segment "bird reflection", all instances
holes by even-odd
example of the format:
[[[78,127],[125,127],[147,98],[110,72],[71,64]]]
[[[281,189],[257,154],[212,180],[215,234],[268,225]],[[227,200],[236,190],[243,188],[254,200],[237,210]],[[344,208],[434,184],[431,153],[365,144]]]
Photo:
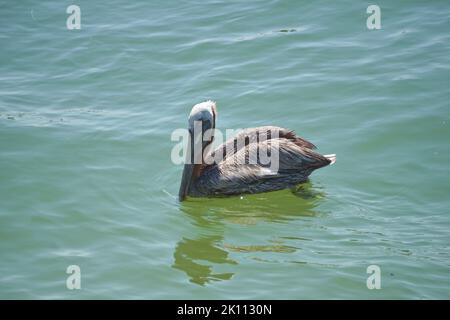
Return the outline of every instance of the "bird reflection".
[[[241,197],[202,199],[191,199],[180,204],[180,209],[186,216],[194,229],[193,233],[186,235],[177,243],[174,254],[174,262],[172,267],[185,272],[191,282],[201,285],[205,285],[210,282],[228,280],[232,278],[238,262],[229,257],[230,252],[246,253],[253,252],[276,252],[287,253],[294,252],[298,249],[281,243],[258,245],[235,245],[227,244],[224,239],[224,231],[227,225],[235,224],[252,226],[261,222],[278,223],[306,217],[312,217],[317,214],[315,210],[320,201],[324,197],[324,193],[317,187],[313,188],[309,182],[298,186],[290,191],[286,190],[275,192]]]
[[[189,277],[191,282],[201,285],[203,285],[211,281],[229,280],[234,275],[230,272],[220,273],[214,273],[212,264],[236,264],[238,263],[228,258],[228,252],[220,248],[219,245],[223,238],[219,236],[208,236],[206,237],[200,237],[197,239],[190,239],[184,238],[178,242],[174,255],[175,261],[173,265],[174,268],[184,271]]]

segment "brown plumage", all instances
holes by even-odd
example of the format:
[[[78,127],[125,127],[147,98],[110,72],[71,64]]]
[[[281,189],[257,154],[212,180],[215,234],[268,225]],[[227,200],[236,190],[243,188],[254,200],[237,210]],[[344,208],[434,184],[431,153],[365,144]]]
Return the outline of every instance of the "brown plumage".
[[[264,127],[250,128],[240,131],[235,137],[228,140],[211,152],[206,151],[212,142],[213,137],[202,144],[202,163],[185,165],[179,196],[181,201],[185,199],[186,195],[198,197],[207,196],[221,196],[272,191],[292,187],[307,180],[308,176],[315,170],[335,162],[335,155],[324,156],[312,150],[317,148],[310,142],[298,136],[292,131],[284,128],[272,126],[264,126]],[[193,120],[202,122],[202,128],[208,128],[208,123],[212,124],[209,129],[214,129],[217,115],[216,104],[210,100],[194,107],[190,115],[190,127]],[[269,162],[259,156],[262,149],[270,158]],[[278,161],[274,167],[272,161]]]

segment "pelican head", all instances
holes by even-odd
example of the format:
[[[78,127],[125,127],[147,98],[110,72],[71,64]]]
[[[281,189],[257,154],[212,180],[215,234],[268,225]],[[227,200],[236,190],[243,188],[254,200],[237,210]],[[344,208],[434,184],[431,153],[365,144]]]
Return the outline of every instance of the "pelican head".
[[[195,105],[190,112],[188,122],[189,136],[188,151],[186,154],[186,162],[184,166],[179,193],[179,200],[183,201],[188,193],[192,181],[198,176],[200,167],[203,162],[205,152],[210,146],[213,141],[215,125],[217,115],[216,104],[214,101],[209,100]]]

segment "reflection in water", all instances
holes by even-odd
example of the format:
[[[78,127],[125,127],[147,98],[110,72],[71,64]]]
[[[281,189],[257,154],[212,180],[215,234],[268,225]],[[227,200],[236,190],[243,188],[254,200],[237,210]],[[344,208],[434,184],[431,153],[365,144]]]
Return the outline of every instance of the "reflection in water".
[[[268,245],[243,245],[239,246],[235,245],[225,244],[224,245],[225,248],[231,251],[238,252],[274,252],[287,253],[294,252],[298,249],[297,248],[290,246],[280,244]]]
[[[210,263],[221,264],[236,264],[238,263],[228,258],[228,252],[218,247],[217,244],[223,239],[219,236],[212,236],[210,237],[201,237],[197,239],[191,239],[183,238],[177,245],[174,255],[175,261],[173,267],[181,270],[185,272],[192,282],[202,285],[212,280],[229,280],[233,275],[233,273],[213,273],[212,266]]]
[[[179,241],[175,249],[174,256],[175,261],[172,267],[184,271],[193,283],[204,285],[211,281],[230,280],[234,273],[229,270],[230,266],[239,264],[228,256],[230,252],[246,253],[253,252],[271,252],[290,253],[295,252],[297,248],[277,243],[258,245],[233,245],[224,243],[224,231],[227,225],[233,224],[246,225],[255,225],[261,222],[272,223],[286,222],[303,217],[311,217],[316,215],[315,209],[325,194],[316,188],[313,189],[310,183],[305,183],[290,191],[286,190],[268,193],[225,198],[197,199],[190,199],[180,204],[180,208],[195,228],[193,238],[186,236]],[[225,272],[214,272],[213,267],[228,268]]]

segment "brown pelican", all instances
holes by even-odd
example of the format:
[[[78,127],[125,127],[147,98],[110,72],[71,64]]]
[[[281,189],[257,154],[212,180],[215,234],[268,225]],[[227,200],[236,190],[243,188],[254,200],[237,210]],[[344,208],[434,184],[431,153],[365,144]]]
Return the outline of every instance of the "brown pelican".
[[[335,155],[321,155],[312,150],[316,148],[312,143],[297,136],[293,131],[279,127],[267,126],[245,129],[239,132],[235,137],[228,140],[214,150],[209,151],[214,138],[214,132],[217,116],[216,102],[210,101],[205,101],[194,106],[189,116],[189,140],[179,193],[179,200],[183,201],[187,196],[200,197],[222,196],[273,191],[292,187],[307,180],[308,176],[316,169],[332,164],[337,160]],[[268,162],[263,162],[260,156],[259,150],[267,150],[267,155],[276,154],[277,168],[273,168],[273,158]],[[249,161],[250,156],[257,154],[255,162]]]

